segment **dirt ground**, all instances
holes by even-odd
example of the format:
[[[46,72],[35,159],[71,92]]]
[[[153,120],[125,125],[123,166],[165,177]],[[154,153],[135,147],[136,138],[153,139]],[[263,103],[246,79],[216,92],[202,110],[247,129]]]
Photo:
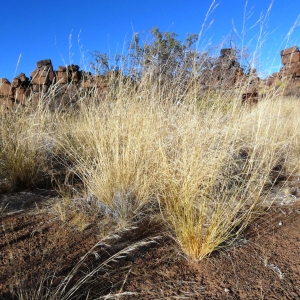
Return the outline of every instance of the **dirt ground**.
[[[94,248],[66,287],[66,291],[70,290],[81,278],[99,266],[101,267],[94,277],[89,278],[69,299],[85,299],[88,289],[91,295],[103,295],[125,294],[119,299],[300,299],[300,200],[295,196],[291,196],[289,201],[278,202],[263,215],[253,222],[240,238],[232,245],[214,253],[209,257],[200,262],[192,262],[184,256],[171,238],[162,234],[162,228],[153,220],[147,220],[138,229],[132,228],[119,234]],[[63,279],[84,256],[114,224],[106,223],[106,227],[101,225],[105,220],[87,225],[84,230],[80,230],[72,218],[62,221],[53,211],[49,202],[55,195],[54,191],[36,189],[28,191],[10,192],[0,195],[0,224],[0,299],[21,299],[21,293],[28,295],[38,290],[40,281],[46,286],[59,287]],[[137,248],[122,257],[110,262],[108,266],[100,266],[111,256],[141,240],[162,236],[154,242]]]

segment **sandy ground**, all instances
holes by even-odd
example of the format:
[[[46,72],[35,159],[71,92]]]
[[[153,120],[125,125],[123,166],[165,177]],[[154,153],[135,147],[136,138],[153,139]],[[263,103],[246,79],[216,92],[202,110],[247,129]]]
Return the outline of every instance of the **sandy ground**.
[[[96,275],[80,287],[70,299],[84,299],[90,289],[90,295],[101,295],[125,293],[120,299],[300,299],[300,202],[298,197],[291,196],[275,200],[276,204],[254,222],[234,244],[214,253],[209,257],[200,262],[194,262],[185,257],[171,238],[164,236],[150,244],[140,247],[114,262],[110,262],[110,268],[102,267]],[[106,230],[113,228],[114,224],[107,223],[104,227],[105,220],[90,224],[80,231],[73,218],[63,221],[54,213],[49,202],[55,195],[55,191],[34,189],[17,192],[6,192],[0,195],[1,210],[0,219],[0,299],[19,299],[15,296],[21,291],[26,294],[38,289],[39,283],[43,281],[46,286],[52,279],[52,285],[57,287],[76,264],[101,238]],[[95,248],[67,286],[66,290],[70,289],[83,274],[87,274],[119,251],[145,238],[162,236],[162,230],[158,224],[153,221],[146,220],[139,229],[131,229]]]

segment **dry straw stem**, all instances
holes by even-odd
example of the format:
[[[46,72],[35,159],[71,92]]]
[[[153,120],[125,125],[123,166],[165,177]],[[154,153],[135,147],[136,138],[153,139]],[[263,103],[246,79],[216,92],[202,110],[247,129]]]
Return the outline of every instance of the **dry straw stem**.
[[[47,110],[38,109],[34,112],[29,108],[19,108],[12,111],[0,111],[1,118],[0,139],[0,175],[7,177],[15,186],[27,186],[33,184],[38,180],[40,176],[47,172],[48,164],[54,150],[54,143],[52,137],[55,124],[55,116]]]
[[[81,258],[66,277],[60,282],[58,286],[54,288],[53,286],[56,276],[46,274],[36,286],[33,282],[33,287],[29,288],[21,280],[18,285],[14,289],[13,293],[19,300],[38,300],[42,299],[47,300],[57,300],[80,299],[83,297],[86,299],[91,299],[90,291],[89,289],[95,280],[101,279],[102,274],[106,272],[111,268],[111,264],[115,263],[139,248],[144,247],[157,242],[161,237],[159,236],[147,238],[130,245],[114,254],[94,268],[91,272],[81,274],[84,274],[78,278],[79,269],[85,264],[88,257],[92,256],[99,257],[97,250],[100,246],[110,247],[107,243],[110,239],[115,240],[119,238],[117,234],[104,240],[102,240],[97,243],[83,256]],[[135,294],[121,291],[117,294],[109,294],[99,298],[110,299],[117,299],[121,296]],[[99,288],[98,292],[108,289],[106,286]]]

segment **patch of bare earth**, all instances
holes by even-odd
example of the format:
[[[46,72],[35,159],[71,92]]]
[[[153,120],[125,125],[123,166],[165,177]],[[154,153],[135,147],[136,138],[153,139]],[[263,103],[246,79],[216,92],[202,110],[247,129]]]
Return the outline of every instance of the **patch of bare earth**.
[[[136,249],[124,257],[110,264],[112,268],[103,268],[98,272],[96,280],[85,284],[76,293],[91,291],[90,295],[103,295],[130,292],[134,293],[120,298],[125,299],[300,299],[300,201],[294,201],[293,203],[277,205],[253,222],[240,238],[232,245],[214,253],[208,258],[196,263],[184,257],[172,239],[165,237],[155,243]],[[76,264],[100,239],[101,223],[88,225],[81,232],[71,219],[62,221],[48,209],[44,207],[34,199],[34,205],[20,211],[20,206],[1,213],[0,246],[0,299],[13,299],[12,291],[16,291],[17,283],[24,290],[34,289],[41,280],[47,278],[55,274],[52,285],[57,287]],[[147,237],[161,235],[161,228],[149,220],[138,229],[132,229],[122,234],[116,239],[95,248],[66,290],[70,289],[76,280],[96,268],[99,264],[127,246]],[[19,193],[10,193],[10,197],[15,200],[23,196]],[[0,194],[2,202],[9,197]],[[26,194],[29,200],[31,195]]]

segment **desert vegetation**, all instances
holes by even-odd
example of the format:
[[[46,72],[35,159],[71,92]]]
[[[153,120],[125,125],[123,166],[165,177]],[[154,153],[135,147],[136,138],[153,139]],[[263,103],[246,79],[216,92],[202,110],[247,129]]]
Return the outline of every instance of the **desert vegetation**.
[[[259,89],[264,91],[264,98],[256,103],[242,103],[242,93],[254,84],[251,70],[238,64],[242,80],[233,80],[232,73],[224,73],[213,81],[201,83],[203,72],[218,62],[207,53],[199,53],[194,46],[197,39],[194,35],[188,36],[186,43],[180,42],[173,33],[163,33],[153,28],[151,42],[140,47],[138,35],[134,36],[127,56],[118,56],[112,61],[105,55],[95,53],[94,70],[107,78],[107,93],[99,95],[96,89],[90,89],[88,93],[78,92],[72,101],[60,105],[59,85],[55,84],[39,96],[38,102],[1,110],[0,145],[0,172],[3,192],[41,186],[57,190],[58,197],[47,206],[48,212],[55,215],[63,223],[74,222],[76,230],[83,232],[92,226],[98,228],[97,236],[100,240],[69,271],[59,282],[54,276],[56,270],[33,287],[16,281],[6,295],[20,299],[88,299],[91,278],[104,276],[101,271],[117,260],[131,252],[152,243],[162,242],[167,237],[175,241],[181,254],[193,262],[201,261],[220,249],[227,248],[238,240],[244,230],[256,219],[262,217],[273,203],[275,187],[280,185],[280,189],[288,188],[289,179],[299,173],[300,136],[299,101],[296,97],[283,97],[284,88],[272,89],[260,84]],[[117,232],[120,237],[125,232],[137,232],[146,225],[154,228],[150,235],[125,246],[87,273],[76,273],[90,255],[96,255],[96,248],[112,241],[118,243]],[[131,296],[120,289],[113,297]],[[234,62],[238,61],[238,51],[233,48]],[[0,212],[4,216],[8,207],[2,206]]]

